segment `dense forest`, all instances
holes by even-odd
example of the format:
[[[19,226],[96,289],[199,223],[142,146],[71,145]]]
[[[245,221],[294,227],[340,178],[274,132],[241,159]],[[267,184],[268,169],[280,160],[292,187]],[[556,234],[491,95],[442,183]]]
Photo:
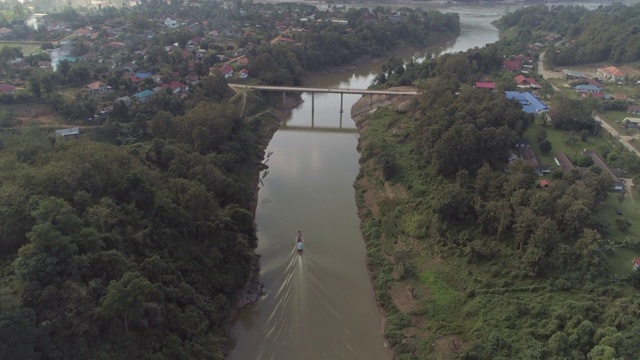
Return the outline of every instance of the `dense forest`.
[[[255,184],[266,141],[265,132],[276,123],[267,115],[254,118],[240,117],[237,103],[220,104],[201,98],[198,105],[177,117],[160,110],[150,120],[106,125],[99,129],[83,130],[80,138],[64,139],[37,127],[2,133],[0,159],[3,169],[0,179],[0,229],[2,281],[0,285],[0,359],[111,359],[134,358],[174,359],[221,359],[231,314],[235,309],[235,295],[245,284],[250,274],[257,240],[253,219]],[[126,133],[144,134],[125,144],[117,139]]]
[[[565,41],[558,45],[557,51],[547,51],[547,60],[553,65],[562,66],[593,63],[605,61],[614,64],[619,64],[633,62],[640,60],[640,5],[633,5],[613,4],[593,11],[589,11],[583,7],[575,6],[551,6],[541,5],[517,10],[506,15],[497,23],[500,30],[506,34],[506,40],[503,45],[523,49],[529,44],[541,41],[544,36],[553,33],[563,36]]]
[[[634,319],[640,307],[636,288],[640,288],[640,274],[632,271],[631,258],[624,257],[620,266],[619,249],[639,250],[637,238],[624,235],[631,224],[610,209],[612,196],[618,204],[628,200],[611,193],[612,178],[590,163],[573,172],[552,171],[548,187],[539,186],[540,177],[529,161],[509,159],[517,144],[535,128],[536,138],[545,139],[547,130],[576,135],[579,148],[604,136],[589,115],[588,107],[558,95],[553,97],[554,113],[551,121],[522,112],[518,103],[506,100],[503,94],[473,88],[471,84],[484,75],[499,76],[497,50],[503,43],[397,68],[392,61],[383,68],[387,85],[408,78],[421,87],[423,94],[409,105],[398,109],[380,109],[357,122],[364,132],[360,140],[361,171],[356,182],[357,198],[376,294],[388,317],[384,335],[394,346],[398,359],[410,359],[457,356],[466,359],[633,359],[640,350],[640,328]],[[598,148],[602,153],[634,155],[611,144]],[[639,165],[637,160],[616,163],[629,170]]]

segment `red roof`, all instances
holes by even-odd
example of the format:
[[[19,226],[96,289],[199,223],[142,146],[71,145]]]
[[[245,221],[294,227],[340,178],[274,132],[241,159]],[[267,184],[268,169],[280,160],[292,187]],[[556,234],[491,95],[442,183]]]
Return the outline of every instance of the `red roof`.
[[[640,265],[640,257],[639,257],[634,260],[634,265]]]
[[[495,89],[495,82],[476,82],[475,85],[476,88],[489,89]]]
[[[0,84],[0,93],[6,93],[14,91],[16,88],[15,86],[7,84]]]
[[[514,71],[520,69],[521,65],[522,65],[521,61],[517,60],[503,60],[503,68],[504,68],[510,71]]]
[[[541,179],[543,180],[539,180],[541,181],[539,182],[541,187],[548,187],[550,185],[550,181],[545,179]]]
[[[233,72],[233,68],[229,65],[228,64],[224,66],[220,69],[220,72],[225,75],[230,73]]]

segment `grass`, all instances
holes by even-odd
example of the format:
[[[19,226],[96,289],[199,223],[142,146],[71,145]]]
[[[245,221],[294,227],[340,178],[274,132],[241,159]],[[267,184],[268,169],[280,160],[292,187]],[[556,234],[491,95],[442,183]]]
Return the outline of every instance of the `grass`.
[[[537,124],[528,129],[522,137],[529,142],[533,150],[539,157],[543,164],[551,165],[555,166],[554,155],[562,151],[570,157],[574,157],[582,152],[585,148],[590,149],[597,149],[603,146],[610,146],[604,138],[596,137],[589,137],[586,142],[581,141],[578,135],[572,136],[568,133],[554,128],[550,126],[545,127],[547,134],[547,138],[552,144],[552,149],[549,154],[544,154],[539,150],[535,136],[536,133],[542,126]],[[574,138],[568,142],[568,137]]]
[[[17,41],[13,42],[9,41],[0,41],[0,47],[5,46],[14,47],[18,47],[22,49],[23,55],[27,56],[32,54],[41,52],[42,50],[40,46],[44,43],[42,42],[21,42]]]

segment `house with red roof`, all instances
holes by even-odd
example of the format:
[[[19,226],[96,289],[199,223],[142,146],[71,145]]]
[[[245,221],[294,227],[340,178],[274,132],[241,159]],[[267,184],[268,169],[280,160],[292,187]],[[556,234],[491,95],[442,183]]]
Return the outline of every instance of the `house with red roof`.
[[[244,79],[248,77],[249,75],[249,70],[246,68],[242,69],[239,73],[239,77]]]
[[[225,78],[231,78],[233,75],[233,69],[229,64],[225,65],[221,68],[220,67],[220,71]]]
[[[171,88],[174,94],[182,93],[186,93],[189,89],[187,85],[183,84],[178,81],[172,81],[169,83],[163,83],[159,88],[164,89]]]
[[[249,59],[246,57],[241,57],[243,58],[239,58],[236,62],[238,66],[247,66],[249,63]]]
[[[89,84],[84,87],[84,90],[90,93],[91,94],[101,94],[109,91],[110,87],[100,81],[96,81]]]
[[[640,257],[636,258],[633,261],[634,270],[636,270],[640,269]]]
[[[518,60],[503,60],[502,66],[505,70],[510,71],[516,71],[520,70],[522,66],[522,62]]]
[[[13,85],[0,83],[0,94],[8,94],[15,95],[15,93],[16,87],[14,86]]]
[[[199,81],[199,77],[197,75],[193,74],[189,74],[184,79],[187,84],[193,86],[197,85]]]
[[[614,66],[608,66],[610,67],[598,68],[597,69],[597,75],[609,81],[620,81],[625,79],[626,73],[623,71]]]
[[[538,84],[536,79],[531,77],[526,77],[523,75],[518,75],[514,77],[514,79],[517,85],[517,87],[522,88],[536,88],[534,89],[542,88],[542,86]]]
[[[477,82],[474,84],[475,88],[484,89],[495,90],[496,85],[495,82]]]

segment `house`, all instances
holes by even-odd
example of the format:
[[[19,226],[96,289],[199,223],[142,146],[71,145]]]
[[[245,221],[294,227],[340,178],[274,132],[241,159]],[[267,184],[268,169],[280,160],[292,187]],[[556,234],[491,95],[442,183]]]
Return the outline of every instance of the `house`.
[[[640,115],[640,106],[638,105],[629,105],[627,108],[627,112],[632,114],[639,115]]]
[[[555,155],[554,160],[556,164],[557,165],[561,167],[566,172],[570,172],[575,169],[575,168],[571,161],[565,153],[561,152]]]
[[[171,82],[167,84],[167,83],[161,85],[160,88],[162,89],[171,88],[174,94],[180,93],[184,93],[188,91],[188,86],[177,81],[171,81]]]
[[[520,61],[524,63],[525,62],[531,62],[531,57],[524,55],[520,54],[513,57],[512,60],[515,60]]]
[[[514,79],[518,88],[533,88],[535,89],[542,88],[542,86],[538,84],[536,78],[526,77],[523,75],[518,75],[514,77]]]
[[[82,28],[75,30],[73,34],[77,36],[79,36],[90,37],[92,34],[92,30],[89,28],[86,27]]]
[[[637,258],[633,260],[634,270],[636,270],[640,269],[640,257],[638,258]]]
[[[591,98],[603,100],[607,100],[611,97],[608,95],[603,94],[605,93],[599,92],[584,92],[582,93],[581,94],[582,98]]]
[[[58,136],[62,136],[64,138],[71,137],[75,137],[79,136],[80,133],[79,128],[75,127],[76,128],[71,128],[55,130],[56,135]]]
[[[521,66],[522,66],[522,62],[518,60],[503,60],[502,66],[505,70],[510,71],[516,71],[520,70]]]
[[[624,183],[621,182],[613,171],[608,167],[604,161],[599,155],[598,153],[592,150],[587,150],[585,149],[582,153],[590,156],[594,162],[594,165],[599,168],[605,173],[609,175],[613,179],[613,184],[612,188],[614,191],[621,192],[624,190]]]
[[[600,86],[592,85],[577,85],[572,88],[577,92],[584,93],[600,93],[602,89]]]
[[[102,94],[109,91],[110,87],[100,81],[95,81],[85,86],[83,90],[84,90],[94,95],[97,94]]]
[[[16,87],[12,85],[0,83],[0,94],[8,94],[15,95],[16,91]]]
[[[541,179],[538,186],[541,188],[548,188],[550,184],[550,181],[546,179]]]
[[[640,118],[627,117],[622,120],[622,125],[626,128],[624,129],[635,128],[639,128],[640,126]]]
[[[239,77],[243,79],[247,78],[249,75],[249,71],[246,67],[245,69],[242,69],[239,73]]]
[[[188,41],[186,45],[188,49],[193,49],[200,44],[202,40],[200,37],[197,36],[189,40]]]
[[[523,111],[528,113],[535,114],[548,111],[548,107],[538,99],[532,94],[528,92],[522,92],[522,93],[515,91],[505,91],[505,95],[509,100],[513,99],[519,102],[522,106]]]
[[[164,23],[167,27],[174,28],[178,27],[178,24],[177,19],[174,18],[170,16],[169,16],[165,18]]]
[[[597,69],[597,73],[598,75],[606,80],[611,81],[620,81],[625,79],[626,73],[623,71],[614,66],[608,66],[610,67],[599,68]]]
[[[197,85],[199,81],[199,77],[197,75],[193,74],[190,74],[185,77],[185,81],[188,85],[193,86]]]
[[[495,89],[496,85],[495,82],[477,82],[474,84],[475,88],[482,89],[496,90]]]
[[[138,101],[143,103],[149,100],[155,93],[151,90],[144,90],[134,94],[133,97]]]
[[[225,65],[221,68],[220,67],[220,71],[225,78],[231,78],[233,75],[233,69],[229,64]]]
[[[239,66],[247,66],[249,63],[249,59],[246,57],[242,57],[236,61],[236,64]]]
[[[521,142],[515,145],[517,149],[521,158],[530,164],[535,168],[537,175],[541,176],[545,173],[549,173],[550,169],[546,166],[543,165],[530,147],[528,143],[524,142]]]
[[[52,62],[50,61],[38,61],[37,66],[42,69],[52,69]]]
[[[0,30],[0,38],[3,38],[9,36],[12,32],[12,30],[6,27],[1,27]]]
[[[115,48],[121,48],[125,47],[125,44],[122,42],[114,41],[107,43],[107,46]]]
[[[589,77],[585,74],[575,71],[564,69],[562,71],[566,79],[585,79]]]

